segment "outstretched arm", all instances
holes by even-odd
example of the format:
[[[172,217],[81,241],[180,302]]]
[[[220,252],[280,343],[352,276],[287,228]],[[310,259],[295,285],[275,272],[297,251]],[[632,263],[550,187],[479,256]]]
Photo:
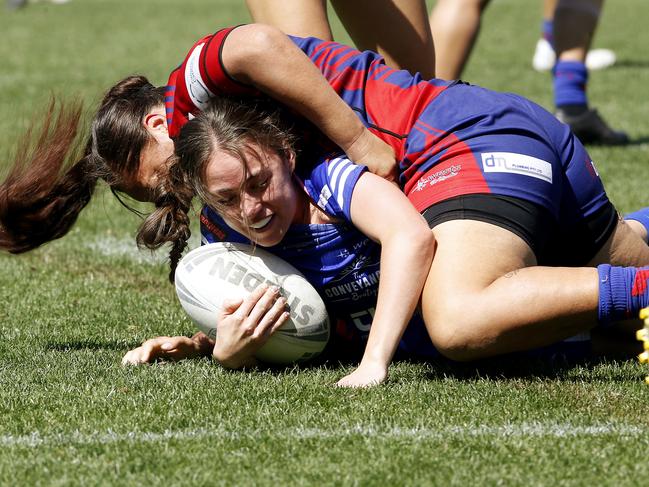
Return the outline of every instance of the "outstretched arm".
[[[171,337],[163,336],[147,340],[140,346],[126,353],[122,360],[122,365],[136,365],[153,362],[160,359],[179,360],[212,355],[214,359],[226,368],[237,369],[257,364],[254,355],[259,348],[264,345],[270,336],[285,323],[290,314],[286,311],[286,298],[280,296],[277,288],[261,285],[243,299],[224,303],[217,327],[217,341],[212,340],[202,333],[198,333],[190,338],[182,336]]]
[[[338,95],[310,59],[283,33],[274,27],[258,24],[239,26],[231,32],[224,42],[221,57],[223,65],[228,74],[241,82],[252,85],[297,111],[312,122],[356,163],[368,166],[374,173],[392,180],[396,179],[395,155],[391,147],[370,132],[350,108]]]
[[[366,348],[359,367],[351,374],[340,380],[338,385],[348,387],[363,387],[381,383],[387,378],[388,368],[400,340],[416,307],[429,272],[435,248],[435,240],[426,222],[400,190],[384,180],[366,172],[356,183],[351,204],[351,215],[353,224],[369,237],[381,243],[381,255],[380,264],[381,274],[376,309]]]

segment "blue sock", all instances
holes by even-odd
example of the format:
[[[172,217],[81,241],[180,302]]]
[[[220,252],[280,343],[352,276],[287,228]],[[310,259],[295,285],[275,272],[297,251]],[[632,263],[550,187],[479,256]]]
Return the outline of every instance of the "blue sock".
[[[573,106],[578,105],[587,105],[586,88],[588,77],[588,72],[584,63],[573,61],[559,61],[556,64],[553,71],[553,77],[555,104],[558,108],[569,105]]]
[[[542,36],[553,48],[554,46],[553,31],[553,19],[543,19],[542,24],[541,30]]]
[[[634,212],[628,214],[624,216],[624,220],[634,220],[640,222],[648,231],[648,238],[649,236],[649,206],[641,209]]]
[[[649,305],[649,266],[640,268],[632,267],[618,267],[602,264],[597,267],[599,278],[599,295],[598,318],[600,324],[605,325],[621,320],[638,317],[639,310]]]

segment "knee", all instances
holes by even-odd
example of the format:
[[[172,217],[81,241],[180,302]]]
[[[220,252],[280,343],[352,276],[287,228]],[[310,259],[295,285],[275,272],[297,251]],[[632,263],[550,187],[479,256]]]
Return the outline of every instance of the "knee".
[[[463,362],[481,359],[489,356],[489,344],[492,340],[485,331],[484,324],[476,314],[467,312],[466,306],[454,306],[447,303],[435,312],[434,316],[425,316],[426,325],[432,342],[436,349],[445,357],[455,361]]]

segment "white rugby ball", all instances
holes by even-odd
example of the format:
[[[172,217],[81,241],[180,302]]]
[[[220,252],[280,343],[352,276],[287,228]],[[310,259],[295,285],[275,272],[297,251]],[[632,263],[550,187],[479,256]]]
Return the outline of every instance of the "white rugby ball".
[[[322,352],[329,338],[329,320],[324,303],[317,292],[300,272],[284,260],[258,247],[246,244],[222,242],[205,245],[195,249],[182,258],[175,272],[175,287],[181,305],[200,330],[212,339],[216,338],[216,327],[219,314],[224,299],[243,298],[264,282],[278,286],[282,295],[286,297],[290,308],[290,318],[269,339],[255,355],[260,361],[277,364],[287,364],[309,360]]]

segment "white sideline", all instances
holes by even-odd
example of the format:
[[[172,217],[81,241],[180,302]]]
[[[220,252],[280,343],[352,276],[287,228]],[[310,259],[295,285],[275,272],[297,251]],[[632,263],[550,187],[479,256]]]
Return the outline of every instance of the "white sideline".
[[[84,242],[83,246],[102,256],[124,258],[139,264],[159,265],[165,263],[168,257],[167,253],[163,250],[156,252],[151,252],[145,249],[138,249],[134,238],[118,237],[107,235],[92,238]],[[198,237],[193,235],[190,239],[188,249],[196,248],[200,243]]]
[[[557,423],[524,423],[496,426],[454,426],[437,429],[421,428],[401,428],[379,429],[361,426],[341,430],[309,429],[295,428],[275,434],[269,431],[252,430],[246,431],[231,431],[219,429],[168,430],[160,433],[141,431],[137,432],[119,433],[111,431],[92,433],[75,432],[50,435],[41,435],[37,432],[27,435],[0,435],[0,446],[36,448],[43,446],[85,445],[92,444],[109,444],[121,442],[134,443],[162,442],[170,440],[182,440],[201,439],[209,437],[224,440],[232,440],[272,436],[279,439],[324,439],[354,437],[358,436],[373,439],[411,439],[415,440],[488,437],[511,438],[567,438],[609,436],[630,437],[635,439],[639,437],[648,438],[647,432],[649,428],[625,424],[607,423],[583,426]]]

